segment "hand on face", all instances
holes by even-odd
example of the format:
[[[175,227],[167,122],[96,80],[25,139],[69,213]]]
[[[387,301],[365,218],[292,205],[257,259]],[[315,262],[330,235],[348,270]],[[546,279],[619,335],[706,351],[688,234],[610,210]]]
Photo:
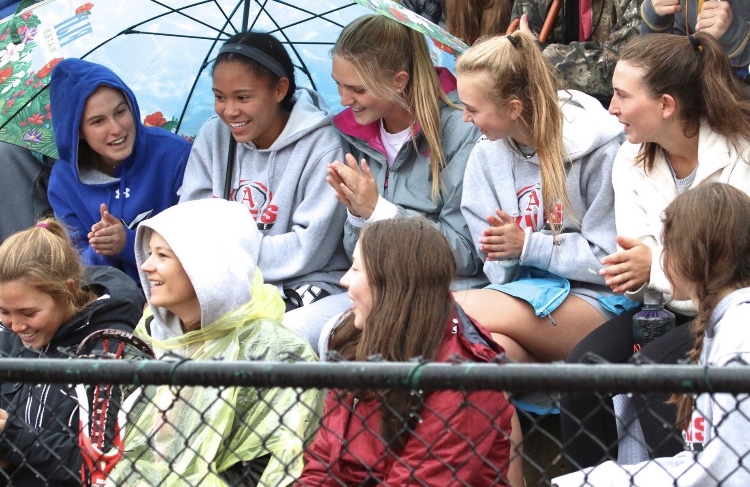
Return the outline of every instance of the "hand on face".
[[[683,9],[682,5],[680,4],[680,0],[652,0],[652,4],[656,13],[660,16],[673,15],[682,11]]]
[[[718,40],[725,34],[733,20],[733,12],[730,4],[726,1],[721,2],[717,1],[704,2],[701,12],[697,15],[696,32],[705,32]]]
[[[652,259],[652,252],[649,246],[636,239],[617,236],[617,244],[624,249],[605,257],[600,261],[604,267],[598,273],[605,277],[605,283],[611,288],[614,293],[621,294],[625,292],[638,290],[641,286],[649,281]]]
[[[91,232],[88,235],[89,243],[97,254],[111,256],[118,255],[124,248],[126,241],[126,233],[124,224],[118,219],[111,215],[106,204],[101,204],[100,207],[101,220],[92,226]]]
[[[375,180],[366,161],[362,159],[359,166],[352,154],[346,154],[346,163],[337,160],[328,165],[326,180],[336,192],[336,198],[347,207],[351,214],[367,219],[372,215],[378,200],[379,195]]]
[[[525,233],[518,225],[513,217],[498,208],[494,215],[487,216],[487,220],[490,225],[483,233],[483,235],[479,240],[481,251],[487,253],[487,260],[500,260],[520,257],[522,252],[525,238]]]

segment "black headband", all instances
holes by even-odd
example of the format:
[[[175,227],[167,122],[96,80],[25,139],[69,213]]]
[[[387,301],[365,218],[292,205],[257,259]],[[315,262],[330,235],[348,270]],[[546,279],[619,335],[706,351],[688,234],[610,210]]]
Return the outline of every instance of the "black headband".
[[[289,78],[290,75],[286,73],[284,69],[278,61],[266,53],[254,47],[239,43],[229,43],[223,45],[219,51],[219,55],[225,53],[234,53],[248,58],[257,62],[261,65],[268,69],[274,74],[280,78]]]

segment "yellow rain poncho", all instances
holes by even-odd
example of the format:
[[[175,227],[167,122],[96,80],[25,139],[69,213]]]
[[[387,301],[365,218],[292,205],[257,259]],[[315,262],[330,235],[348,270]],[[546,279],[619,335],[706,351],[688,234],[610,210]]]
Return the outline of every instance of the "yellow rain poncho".
[[[247,360],[282,361],[294,357],[309,361],[318,360],[311,346],[281,324],[284,308],[278,289],[263,282],[262,274],[256,265],[262,237],[247,209],[238,203],[215,199],[194,201],[177,205],[140,224],[136,232],[135,252],[143,286],[150,308],[138,325],[135,333],[149,342],[160,360],[221,360],[228,363]],[[271,454],[258,485],[278,487],[292,483],[302,470],[304,449],[316,432],[322,409],[321,391],[283,388],[223,387],[218,383],[213,387],[145,386],[142,396],[129,416],[125,436],[125,454],[109,476],[108,485],[178,487],[182,486],[223,487],[228,485],[222,474],[238,462],[249,461]],[[173,304],[196,298],[200,306],[200,328],[184,333],[180,318],[168,309],[182,310]],[[167,244],[151,250],[148,243],[157,233]],[[185,273],[196,293],[192,299],[184,294]]]
[[[304,448],[316,431],[322,408],[321,398],[317,390],[283,389],[261,389],[238,387],[224,388],[159,386],[147,388],[141,401],[142,407],[133,412],[125,438],[126,454],[109,478],[115,485],[192,486],[211,487],[228,485],[217,475],[240,461],[253,459],[271,452],[271,458],[262,476],[260,485],[273,487],[286,485],[294,481],[302,469]],[[146,316],[138,326],[135,334],[150,341],[155,348],[195,360],[222,358],[226,361],[257,358],[270,361],[284,360],[290,352],[307,360],[317,360],[310,347],[290,331],[278,324],[283,314],[283,304],[276,289],[256,277],[252,301],[221,318],[210,326],[162,341],[151,339],[146,332]]]

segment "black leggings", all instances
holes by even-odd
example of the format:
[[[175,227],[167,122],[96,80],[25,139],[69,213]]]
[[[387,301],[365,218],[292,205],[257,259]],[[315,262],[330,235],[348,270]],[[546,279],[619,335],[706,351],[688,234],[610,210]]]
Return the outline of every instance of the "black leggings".
[[[563,451],[574,469],[578,469],[593,466],[607,460],[616,460],[618,440],[612,395],[599,393],[564,393],[561,397],[561,431],[563,442]],[[567,363],[594,363],[604,361],[612,363],[627,363],[633,354],[632,317],[640,310],[636,309],[618,316],[596,328],[577,345],[567,359]],[[633,394],[633,400],[651,457],[672,456],[684,449],[681,436],[674,426],[676,419],[676,406],[665,404],[671,393]],[[692,318],[676,314],[677,327],[673,330],[643,347],[640,352],[646,362],[673,364],[684,358],[694,343],[688,326],[682,326]]]

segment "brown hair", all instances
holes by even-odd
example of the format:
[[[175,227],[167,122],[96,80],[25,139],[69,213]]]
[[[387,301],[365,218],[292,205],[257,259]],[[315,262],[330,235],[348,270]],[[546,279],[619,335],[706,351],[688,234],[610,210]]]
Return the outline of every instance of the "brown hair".
[[[50,295],[57,303],[70,305],[71,313],[67,318],[72,317],[96,298],[95,294],[82,288],[84,267],[79,255],[68,235],[64,226],[55,219],[48,218],[42,220],[35,226],[11,235],[0,246],[0,282],[5,283],[17,280],[22,280],[39,291]],[[67,284],[72,279],[77,285],[72,287]]]
[[[695,338],[694,346],[687,356],[691,362],[697,363],[702,352],[705,333],[711,313],[727,290],[733,290],[750,286],[750,196],[726,183],[710,182],[698,186],[682,194],[673,200],[664,212],[662,236],[663,245],[662,264],[671,283],[678,279],[694,284],[698,313],[690,326]],[[677,425],[684,430],[688,426],[693,407],[693,396],[685,394],[674,394],[669,401],[678,405]]]
[[[701,121],[705,120],[713,130],[726,137],[739,152],[741,139],[747,138],[750,133],[750,99],[733,70],[722,46],[709,34],[699,33],[689,37],[673,35],[649,34],[637,38],[621,51],[619,59],[643,70],[642,82],[654,98],[666,93],[677,100],[678,113],[683,125],[683,133],[687,138],[697,135]],[[647,172],[652,171],[656,155],[662,148],[655,142],[642,143],[635,164],[643,164]]]
[[[439,100],[458,109],[448,98],[441,86],[424,36],[420,33],[382,15],[365,15],[348,24],[341,33],[332,50],[332,54],[340,56],[352,64],[367,91],[377,97],[399,105],[410,113],[424,136],[429,149],[433,199],[438,199],[440,188],[440,172],[446,164],[441,143],[443,137],[440,117]],[[382,81],[392,79],[400,70],[409,73],[409,80],[402,95],[390,84]]]
[[[349,313],[344,316],[330,340],[330,348],[349,360],[363,361],[377,354],[385,360],[402,362],[417,357],[427,360],[434,359],[453,305],[450,283],[456,274],[456,262],[450,245],[436,226],[422,217],[390,219],[376,222],[366,228],[360,236],[359,241],[362,263],[372,294],[372,309],[361,331],[355,328],[353,314]],[[411,413],[419,406],[419,399],[407,390],[393,389],[377,393],[382,398],[381,434],[387,443],[398,445],[404,428],[404,419],[414,417]],[[374,398],[375,392],[363,393],[367,398]]]
[[[556,203],[560,203],[567,212],[571,207],[567,194],[566,177],[566,153],[563,141],[563,113],[558,101],[558,91],[560,84],[552,68],[542,55],[534,38],[518,31],[511,36],[495,37],[483,40],[468,49],[456,62],[456,71],[459,77],[469,75],[480,76],[489,99],[498,107],[504,107],[512,100],[517,99],[524,105],[520,117],[529,130],[539,158],[545,213],[549,219],[557,210]],[[574,221],[576,215],[569,215]]]
[[[499,35],[505,32],[510,22],[511,10],[511,4],[509,0],[445,0],[445,14],[446,30],[469,45],[484,37]]]

